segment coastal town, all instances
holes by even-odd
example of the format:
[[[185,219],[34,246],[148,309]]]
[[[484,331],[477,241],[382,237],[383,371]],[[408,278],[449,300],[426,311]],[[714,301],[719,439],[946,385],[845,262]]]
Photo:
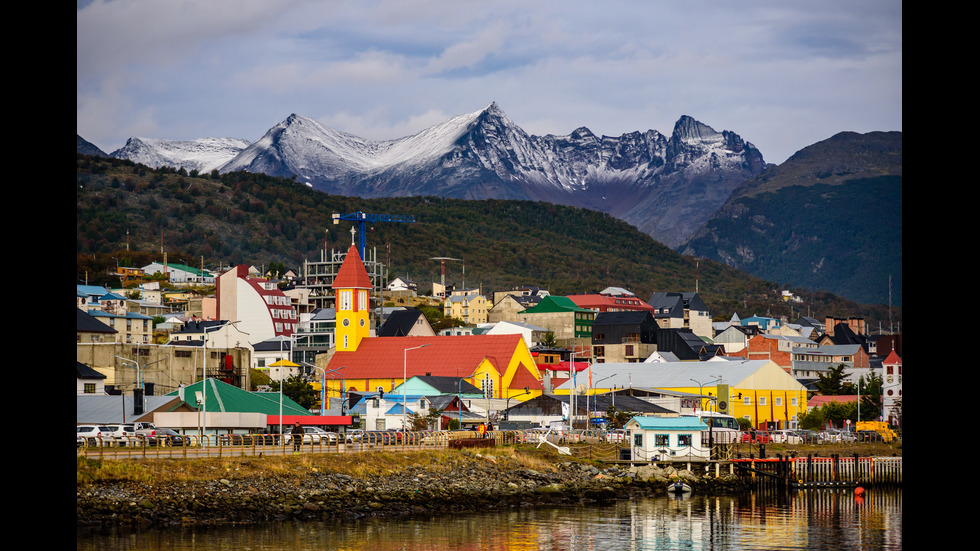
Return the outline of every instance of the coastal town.
[[[77,286],[77,421],[80,445],[126,443],[135,422],[145,422],[201,444],[232,435],[287,434],[293,426],[305,427],[307,442],[321,432],[348,442],[361,433],[421,431],[545,430],[563,443],[590,433],[623,440],[622,429],[631,430],[634,459],[709,456],[709,445],[728,438],[778,442],[807,437],[803,421],[819,409],[857,407],[859,418],[827,419],[819,425],[819,439],[881,438],[856,422],[878,422],[888,438],[901,433],[902,385],[901,332],[873,334],[862,318],[782,319],[748,315],[718,322],[695,291],[663,290],[644,298],[617,286],[594,293],[559,296],[533,285],[489,292],[441,281],[432,283],[432,293],[420,294],[417,281],[389,276],[384,264],[353,239],[348,251],[326,251],[297,269],[272,272],[243,264],[214,271],[166,261],[135,268],[116,267],[122,287]],[[678,434],[655,444],[652,433]],[[299,399],[294,387],[301,386],[310,400]],[[835,381],[839,391],[827,392],[827,381]],[[647,445],[639,435],[652,430]]]

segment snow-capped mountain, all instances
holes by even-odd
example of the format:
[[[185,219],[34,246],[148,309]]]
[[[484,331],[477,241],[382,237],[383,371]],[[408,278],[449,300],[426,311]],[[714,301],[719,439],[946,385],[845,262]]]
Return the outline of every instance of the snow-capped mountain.
[[[248,140],[229,138],[205,138],[193,140],[168,140],[133,137],[121,148],[111,153],[111,157],[130,160],[154,168],[166,167],[183,168],[188,171],[196,170],[202,173],[207,173],[220,168],[251,144]]]
[[[312,119],[293,114],[256,141],[245,146],[219,168],[219,172],[248,171],[296,179],[330,194],[365,197],[412,196],[427,195],[467,199],[518,199],[542,201],[603,211],[629,222],[670,247],[679,245],[726,201],[735,187],[766,168],[760,151],[730,131],[719,132],[687,116],[680,117],[669,138],[655,130],[628,133],[618,137],[597,136],[584,126],[567,135],[531,136],[512,121],[494,102],[485,109],[456,117],[411,136],[395,140],[373,141],[324,127]],[[179,149],[174,142],[142,140],[112,154],[153,166],[185,166],[193,148]],[[230,154],[235,148],[231,143],[221,154]],[[212,152],[207,155],[210,161],[219,157]]]

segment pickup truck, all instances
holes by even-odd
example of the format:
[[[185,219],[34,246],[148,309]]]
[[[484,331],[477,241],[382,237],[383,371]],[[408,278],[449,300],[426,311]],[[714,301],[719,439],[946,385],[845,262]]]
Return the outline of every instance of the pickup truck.
[[[155,437],[156,433],[156,428],[154,424],[150,422],[137,422],[133,424],[132,434],[137,438],[148,438]]]

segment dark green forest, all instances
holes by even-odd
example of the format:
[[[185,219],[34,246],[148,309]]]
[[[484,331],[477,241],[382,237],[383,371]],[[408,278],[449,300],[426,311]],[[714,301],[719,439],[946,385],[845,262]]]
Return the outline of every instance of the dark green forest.
[[[492,200],[473,201],[427,197],[368,199],[327,195],[294,181],[252,173],[200,174],[167,168],[153,169],[129,161],[78,154],[76,168],[77,281],[116,286],[108,275],[116,265],[139,267],[168,255],[168,261],[211,268],[239,264],[262,266],[279,263],[298,270],[306,259],[319,259],[322,249],[344,251],[351,245],[350,221],[334,225],[330,215],[358,212],[414,216],[416,223],[379,223],[369,227],[367,243],[390,267],[391,276],[404,276],[419,282],[421,291],[427,291],[440,276],[440,263],[432,257],[450,257],[465,260],[465,286],[480,287],[485,294],[522,285],[537,285],[559,295],[594,292],[611,285],[629,289],[645,300],[655,291],[698,291],[717,319],[728,319],[733,314],[783,316],[793,320],[800,316],[862,316],[872,324],[888,321],[887,306],[857,304],[823,291],[796,288],[787,282],[771,282],[739,272],[717,262],[680,255],[627,224],[604,213],[540,202]],[[447,262],[447,283],[462,284],[464,262]],[[803,304],[787,304],[779,296],[785,288],[806,298]]]

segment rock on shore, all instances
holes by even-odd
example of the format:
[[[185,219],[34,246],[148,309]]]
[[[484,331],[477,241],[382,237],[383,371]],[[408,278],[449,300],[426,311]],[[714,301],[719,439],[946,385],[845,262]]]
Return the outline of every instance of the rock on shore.
[[[498,457],[492,454],[461,453],[453,465],[410,463],[384,474],[357,476],[311,468],[301,472],[279,473],[269,476],[229,476],[160,483],[108,482],[77,485],[77,526],[103,526],[160,527],[186,525],[256,524],[289,520],[353,519],[372,516],[402,516],[444,513],[462,513],[497,509],[609,502],[663,491],[673,480],[683,480],[697,491],[728,492],[739,489],[737,480],[700,477],[690,472],[651,466],[626,468],[601,466],[562,459],[549,468],[532,469],[508,457]]]

